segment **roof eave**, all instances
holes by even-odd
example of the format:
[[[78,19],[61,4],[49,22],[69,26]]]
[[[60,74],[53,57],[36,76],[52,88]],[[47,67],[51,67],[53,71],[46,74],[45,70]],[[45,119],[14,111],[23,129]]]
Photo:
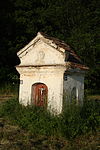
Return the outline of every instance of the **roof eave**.
[[[34,39],[30,41],[25,47],[21,49],[17,52],[17,56],[20,57],[20,55],[24,52],[30,47],[33,45],[35,45],[36,42],[40,40],[41,37],[44,37],[39,33],[41,32],[38,32],[36,37],[34,38],[32,38]]]
[[[68,68],[69,69],[76,69],[76,68],[80,70],[88,71],[89,69],[89,67],[85,66],[85,65],[71,62],[67,62],[66,65]]]

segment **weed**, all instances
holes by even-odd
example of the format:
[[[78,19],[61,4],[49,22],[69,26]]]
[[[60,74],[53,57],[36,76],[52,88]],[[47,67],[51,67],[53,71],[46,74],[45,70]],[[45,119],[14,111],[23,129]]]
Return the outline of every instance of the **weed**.
[[[27,107],[20,105],[17,99],[13,99],[3,103],[0,107],[0,117],[4,117],[10,119],[14,125],[15,124],[16,124],[20,126],[21,128],[26,130],[35,135],[55,136],[59,136],[65,137],[69,139],[72,139],[79,135],[84,134],[91,132],[96,132],[98,127],[99,127],[100,121],[99,112],[100,114],[99,106],[100,108],[100,103],[96,101],[84,101],[84,105],[82,106],[81,106],[74,104],[66,105],[61,115],[57,116],[55,116],[51,114],[45,109],[39,107],[31,106],[27,106]]]

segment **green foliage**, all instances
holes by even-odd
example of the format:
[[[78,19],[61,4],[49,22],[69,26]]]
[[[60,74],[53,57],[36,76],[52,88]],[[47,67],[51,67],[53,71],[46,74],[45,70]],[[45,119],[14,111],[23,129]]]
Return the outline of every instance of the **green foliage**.
[[[84,64],[88,65],[91,68],[86,77],[86,88],[90,88],[92,87],[95,91],[100,88],[98,84],[100,81],[99,75],[100,69],[99,65],[100,63],[99,57],[100,55],[100,42],[98,36],[100,32],[99,24],[100,20],[100,16],[99,1],[95,0],[88,1],[78,0],[37,0],[39,1],[33,0],[6,0],[6,4],[3,0],[1,0],[0,18],[1,22],[0,27],[0,80],[7,81],[9,80],[8,76],[12,71],[12,77],[19,74],[15,70],[14,66],[20,63],[16,53],[23,47],[31,40],[35,37],[37,32],[40,31],[44,32],[51,36],[53,36],[65,41],[67,43],[74,49],[81,58]]]
[[[84,134],[91,132],[96,132],[97,128],[99,127],[100,121],[99,112],[100,114],[99,106],[100,108],[100,102],[96,101],[86,101],[83,106],[78,106],[74,104],[69,105],[64,109],[63,113],[58,116],[55,116],[51,114],[46,110],[42,108],[32,106],[28,106],[26,107],[19,104],[18,101],[13,99],[4,103],[4,104],[0,106],[0,117],[4,117],[10,119],[13,123],[18,125],[22,128],[27,130],[33,134],[34,135],[38,135],[57,136],[62,136],[70,139],[74,138],[79,135]]]
[[[12,83],[6,82],[7,83],[3,83],[5,82],[1,83],[0,88],[0,95],[7,95],[8,97],[12,95],[16,96],[17,98],[18,94],[18,90],[19,90],[18,86],[19,88],[18,81],[17,82],[15,78],[17,77],[15,75],[15,77]],[[13,77],[14,77],[14,76],[13,75]]]
[[[84,133],[85,131],[85,133],[89,131],[90,128],[94,133],[96,131],[96,127],[99,127],[100,123],[100,108],[99,110],[100,106],[100,101],[99,100],[95,101],[97,100],[93,101],[94,100],[90,101],[91,100],[87,101],[84,103],[84,108],[83,106],[81,111],[82,125],[82,129]]]

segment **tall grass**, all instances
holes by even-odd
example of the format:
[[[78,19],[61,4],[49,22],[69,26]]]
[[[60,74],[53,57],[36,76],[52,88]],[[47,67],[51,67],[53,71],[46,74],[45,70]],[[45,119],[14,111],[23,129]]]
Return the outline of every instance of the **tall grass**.
[[[10,95],[14,95],[18,96],[18,87],[19,87],[18,83],[13,83],[15,82],[11,83],[7,82],[6,83],[2,83],[0,86],[0,95],[8,95],[6,96]]]
[[[36,135],[41,134],[39,135],[56,136],[60,136],[71,139],[74,138],[79,135],[84,134],[91,132],[96,132],[98,127],[99,127],[100,121],[99,113],[100,113],[99,109],[100,105],[100,103],[97,101],[85,101],[83,106],[79,106],[74,104],[71,104],[65,107],[61,115],[57,116],[55,116],[51,114],[46,110],[42,108],[31,106],[29,106],[25,107],[19,104],[17,99],[12,99],[14,100],[10,100],[4,103],[0,106],[0,117],[4,117],[11,120],[13,124],[17,124],[18,125],[22,128],[27,130],[33,134]]]

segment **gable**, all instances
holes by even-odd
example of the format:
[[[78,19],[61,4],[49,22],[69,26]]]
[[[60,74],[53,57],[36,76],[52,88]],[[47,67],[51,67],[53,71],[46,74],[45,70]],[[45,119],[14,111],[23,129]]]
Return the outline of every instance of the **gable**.
[[[52,65],[59,64],[64,64],[65,55],[64,53],[57,50],[53,47],[49,45],[42,40],[41,39],[37,41],[35,45],[32,45],[25,51],[20,55],[21,64],[19,65],[26,65],[24,66],[33,65],[50,65],[54,64]]]
[[[61,65],[66,66],[66,69],[69,70],[68,68],[73,68],[71,69],[78,68],[80,70],[88,70],[89,68],[83,65],[82,61],[81,60],[77,54],[72,50],[70,46],[65,43],[65,42],[53,37],[49,37],[49,36],[43,33],[39,32],[38,32],[36,37],[28,44],[17,53],[18,57],[20,58],[20,62],[19,67],[24,66],[34,66],[49,65]]]

